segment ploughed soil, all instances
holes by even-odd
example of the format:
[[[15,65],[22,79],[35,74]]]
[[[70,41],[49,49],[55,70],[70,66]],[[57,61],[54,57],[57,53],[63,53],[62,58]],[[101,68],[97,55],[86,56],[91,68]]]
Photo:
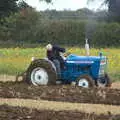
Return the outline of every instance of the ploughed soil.
[[[112,114],[108,112],[108,114],[106,115],[103,114],[97,115],[94,113],[91,114],[79,112],[80,111],[56,111],[44,110],[30,109],[23,107],[25,108],[19,107],[14,107],[5,105],[1,105],[0,108],[0,120],[120,120],[120,115],[112,115]]]
[[[81,103],[85,103],[102,104],[119,105],[120,105],[120,89],[104,88],[98,88],[86,89],[74,86],[68,85],[44,86],[40,86],[36,87],[22,82],[4,82],[6,83],[0,82],[0,97],[5,98],[16,98],[33,99],[38,100],[40,99],[52,101],[62,101],[66,102]]]

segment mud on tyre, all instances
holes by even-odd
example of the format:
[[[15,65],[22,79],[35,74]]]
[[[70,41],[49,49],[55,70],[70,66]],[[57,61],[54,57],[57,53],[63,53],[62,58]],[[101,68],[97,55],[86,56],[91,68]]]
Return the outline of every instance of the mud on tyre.
[[[42,59],[38,59],[33,61],[32,62],[26,72],[26,79],[25,81],[30,84],[37,85],[47,85],[54,84],[56,83],[57,75],[54,69],[50,63],[46,60]]]
[[[77,86],[85,88],[90,88],[95,86],[95,83],[93,79],[88,75],[81,75],[81,76],[77,78],[76,83]]]
[[[102,87],[111,87],[112,83],[110,78],[108,74],[106,72],[104,76],[104,77],[100,79],[98,79],[97,84],[97,86]]]

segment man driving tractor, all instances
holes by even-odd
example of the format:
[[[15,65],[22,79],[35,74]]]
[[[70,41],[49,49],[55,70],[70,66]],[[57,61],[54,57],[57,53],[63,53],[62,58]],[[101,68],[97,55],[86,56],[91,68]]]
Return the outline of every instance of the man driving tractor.
[[[47,51],[47,56],[48,60],[44,58],[45,59],[33,59],[31,63],[25,72],[21,75],[26,82],[37,86],[38,85],[49,85],[62,84],[60,83],[66,84],[70,84],[75,83],[73,84],[81,87],[88,88],[96,86],[100,86],[107,87],[111,85],[111,82],[109,77],[107,73],[106,72],[107,61],[107,57],[101,54],[98,56],[88,56],[88,54],[85,55],[87,56],[80,56],[72,54],[68,56],[66,53],[67,58],[66,56],[65,60],[63,56],[61,56],[61,52],[64,53],[65,51],[65,49],[55,45],[48,44],[46,47]]]
[[[65,52],[65,48],[62,48],[58,46],[49,44],[46,46],[47,51],[46,55],[47,53],[47,58],[53,62],[55,64],[58,75],[60,78],[61,69],[64,68],[64,61],[60,54],[60,53],[64,53]]]

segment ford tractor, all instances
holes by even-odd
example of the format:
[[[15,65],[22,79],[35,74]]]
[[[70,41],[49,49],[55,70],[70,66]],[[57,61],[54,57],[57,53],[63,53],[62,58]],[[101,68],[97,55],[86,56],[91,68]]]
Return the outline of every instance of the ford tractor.
[[[74,85],[86,88],[88,88],[96,86],[102,86],[107,87],[111,85],[110,79],[108,75],[106,70],[107,66],[107,60],[106,56],[103,56],[101,52],[98,56],[89,56],[89,51],[87,51],[87,55],[85,56],[80,56],[72,54],[68,55],[64,60],[64,66],[61,70],[60,77],[58,80],[58,74],[56,71],[56,67],[53,62],[47,59],[33,59],[30,65],[26,71],[24,75],[24,78],[26,82],[37,86],[40,85],[50,85],[50,84],[54,85],[57,83],[67,84],[71,84],[74,83]],[[87,46],[86,49],[88,48]]]

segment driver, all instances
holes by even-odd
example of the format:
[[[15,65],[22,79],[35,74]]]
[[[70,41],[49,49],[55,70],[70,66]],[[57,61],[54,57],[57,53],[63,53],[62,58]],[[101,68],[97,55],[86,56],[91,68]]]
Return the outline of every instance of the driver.
[[[64,53],[65,52],[65,48],[62,48],[58,46],[49,44],[46,46],[47,52],[47,58],[52,61],[53,61],[54,65],[55,64],[58,75],[59,74],[60,76],[61,70],[62,69],[64,68],[64,61],[60,54],[60,52]]]

